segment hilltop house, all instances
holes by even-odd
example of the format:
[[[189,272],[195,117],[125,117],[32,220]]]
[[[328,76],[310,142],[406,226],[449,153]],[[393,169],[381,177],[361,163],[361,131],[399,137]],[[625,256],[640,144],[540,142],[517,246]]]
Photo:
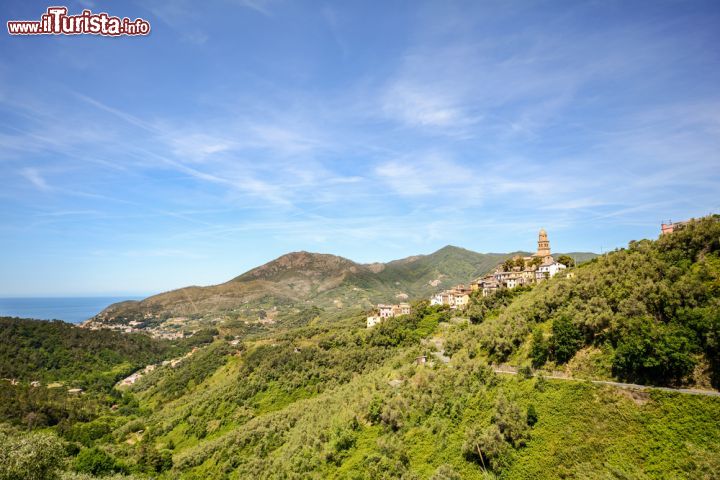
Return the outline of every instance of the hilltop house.
[[[366,323],[368,329],[380,323],[387,318],[403,315],[407,315],[411,313],[411,306],[407,303],[401,303],[396,305],[378,304],[373,314],[368,316]]]
[[[662,223],[661,226],[661,234],[663,235],[673,233],[677,229],[689,223],[691,220],[684,220],[686,221],[674,222],[670,221],[668,224]]]

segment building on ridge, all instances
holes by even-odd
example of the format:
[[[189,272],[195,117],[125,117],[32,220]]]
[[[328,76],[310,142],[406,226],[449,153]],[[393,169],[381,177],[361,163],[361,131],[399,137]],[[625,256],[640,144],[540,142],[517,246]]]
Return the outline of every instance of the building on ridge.
[[[568,267],[556,261],[552,256],[547,231],[542,227],[538,233],[537,250],[534,254],[524,257],[518,255],[497,266],[494,272],[478,279],[471,283],[471,290],[476,291],[481,291],[483,296],[487,296],[502,288],[510,289],[539,283],[554,276]]]
[[[663,223],[661,225],[661,235],[669,234],[682,227],[690,222],[690,220],[684,220],[686,221],[674,222],[670,221],[667,224]]]

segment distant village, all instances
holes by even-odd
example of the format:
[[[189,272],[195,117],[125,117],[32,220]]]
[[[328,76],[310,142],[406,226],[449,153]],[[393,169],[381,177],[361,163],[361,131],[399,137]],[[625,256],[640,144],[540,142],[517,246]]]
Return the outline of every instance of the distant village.
[[[98,320],[99,315],[81,323],[79,327],[94,330],[105,329],[118,331],[124,333],[134,333],[141,332],[148,333],[155,338],[171,340],[181,339],[187,336],[191,336],[194,332],[187,332],[183,330],[167,330],[168,326],[174,324],[181,326],[183,322],[188,319],[185,317],[177,317],[173,319],[169,319],[162,327],[146,328],[146,321],[156,318],[152,313],[145,313],[143,321],[134,320],[130,321],[126,324],[120,323],[106,323]]]
[[[533,285],[553,277],[569,266],[555,260],[551,253],[547,232],[542,228],[538,234],[537,251],[530,256],[524,257],[519,255],[507,260],[495,268],[494,272],[473,281],[467,287],[463,284],[454,287],[432,295],[429,300],[431,305],[443,305],[448,306],[452,309],[465,309],[469,303],[471,294],[479,291],[483,297],[490,295],[503,288],[512,289],[516,287]],[[396,305],[379,304],[373,312],[367,317],[366,328],[371,328],[387,318],[410,314],[410,306],[407,302]]]

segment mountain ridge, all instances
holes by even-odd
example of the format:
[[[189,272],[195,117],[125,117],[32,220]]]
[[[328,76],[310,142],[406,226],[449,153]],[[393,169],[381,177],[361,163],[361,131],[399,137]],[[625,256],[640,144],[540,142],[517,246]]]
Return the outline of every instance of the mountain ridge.
[[[224,315],[250,322],[266,320],[268,312],[280,315],[313,306],[323,309],[338,310],[351,308],[365,309],[376,303],[408,300],[425,297],[435,291],[460,283],[465,283],[484,274],[509,257],[518,253],[481,253],[451,245],[447,245],[429,254],[415,255],[387,262],[361,263],[337,255],[304,251],[290,252],[217,285],[205,286],[189,286],[157,294],[138,301],[127,301],[110,305],[87,322],[86,326],[117,324],[122,325],[141,324],[140,328],[160,325],[173,318],[195,318]],[[584,253],[587,258],[596,254]]]

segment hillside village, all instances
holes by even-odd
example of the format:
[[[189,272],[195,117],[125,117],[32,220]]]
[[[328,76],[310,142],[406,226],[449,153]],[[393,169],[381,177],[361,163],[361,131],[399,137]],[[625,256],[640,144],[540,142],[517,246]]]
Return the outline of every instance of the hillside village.
[[[471,282],[468,287],[462,284],[435,294],[430,297],[430,304],[448,306],[452,309],[465,309],[469,303],[471,294],[479,291],[483,297],[490,295],[503,288],[511,289],[521,286],[528,286],[536,284],[553,277],[570,266],[556,261],[552,255],[547,233],[542,227],[538,235],[537,252],[529,256],[523,256],[517,255],[498,265],[493,272]],[[378,304],[376,308],[367,318],[367,328],[371,328],[381,322],[386,318],[409,314],[410,306],[406,302],[398,305]],[[562,259],[567,263],[573,264],[572,259]]]
[[[551,253],[550,244],[546,231],[542,228],[538,235],[538,247],[536,253],[526,257],[517,256],[504,262],[496,268],[494,272],[471,283],[471,291],[481,290],[484,297],[501,288],[511,288],[536,284],[553,277],[569,266],[555,260]]]

